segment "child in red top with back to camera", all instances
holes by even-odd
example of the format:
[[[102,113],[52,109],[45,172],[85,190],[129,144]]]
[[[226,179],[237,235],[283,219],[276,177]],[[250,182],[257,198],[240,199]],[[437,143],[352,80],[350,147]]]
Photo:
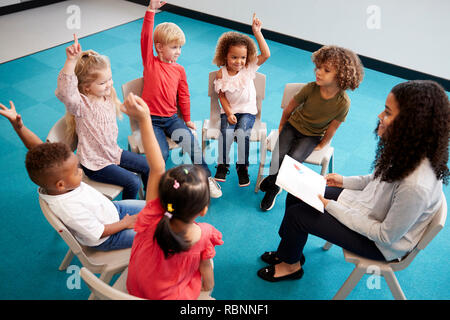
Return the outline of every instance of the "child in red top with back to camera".
[[[165,172],[165,163],[154,132],[146,103],[141,98],[131,95],[125,102],[126,113],[137,120],[141,129],[144,148],[150,169],[150,175],[147,187],[146,199],[147,203],[144,209],[140,212],[135,225],[136,236],[134,240],[128,269],[127,284],[127,289],[130,294],[143,298],[155,300],[188,300],[211,297],[204,292],[212,291],[214,284],[214,279],[212,259],[215,255],[215,246],[223,244],[221,233],[211,225],[206,223],[196,223],[195,219],[206,214],[210,201],[208,177],[202,167],[193,165],[180,165]]]
[[[151,0],[144,17],[141,35],[141,51],[144,69],[143,75],[144,83],[142,98],[149,107],[154,131],[162,153],[163,159],[167,161],[169,154],[169,147],[166,139],[166,135],[180,145],[183,151],[189,154],[193,164],[201,165],[207,173],[211,197],[217,198],[222,195],[220,187],[211,176],[211,173],[205,161],[200,146],[191,131],[197,129],[190,118],[190,97],[185,68],[176,62],[181,53],[181,48],[185,41],[185,36],[182,30],[174,23],[166,22],[160,24],[153,30],[156,11],[166,3],[158,0]],[[183,118],[179,118],[177,112],[179,107]],[[154,56],[153,43],[157,52]]]

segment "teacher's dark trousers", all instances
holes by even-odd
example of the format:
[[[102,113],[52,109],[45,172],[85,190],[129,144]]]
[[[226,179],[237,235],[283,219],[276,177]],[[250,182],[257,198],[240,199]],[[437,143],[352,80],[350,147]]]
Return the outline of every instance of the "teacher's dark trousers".
[[[366,258],[383,261],[386,260],[373,241],[345,226],[327,212],[322,213],[289,193],[286,199],[286,205],[285,214],[279,230],[281,240],[277,250],[277,256],[284,262],[291,264],[298,262],[303,253],[304,247],[310,234],[314,235],[359,255]],[[328,199],[336,200],[343,189],[334,187],[327,187],[325,193],[325,198]]]

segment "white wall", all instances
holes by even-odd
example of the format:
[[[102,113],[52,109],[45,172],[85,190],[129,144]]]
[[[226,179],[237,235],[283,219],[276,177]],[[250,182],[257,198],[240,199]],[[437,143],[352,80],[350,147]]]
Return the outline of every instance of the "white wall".
[[[253,11],[262,21],[265,29],[321,44],[334,44],[346,47],[362,55],[425,73],[448,79],[450,78],[450,0],[286,0],[282,1],[264,0],[168,0],[171,4],[250,25]],[[379,10],[379,20],[375,11],[366,12],[371,5],[375,5]],[[375,27],[379,21],[379,28],[370,28],[367,26]]]

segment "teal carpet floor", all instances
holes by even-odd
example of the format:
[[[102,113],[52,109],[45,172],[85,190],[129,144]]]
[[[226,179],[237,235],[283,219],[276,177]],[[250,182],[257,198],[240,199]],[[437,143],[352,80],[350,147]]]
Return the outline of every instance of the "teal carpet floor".
[[[215,260],[215,285],[213,296],[217,299],[246,300],[330,300],[352,271],[352,265],[344,261],[341,248],[334,246],[327,252],[321,250],[324,240],[311,236],[305,248],[306,263],[303,280],[278,283],[269,283],[259,279],[255,272],[265,264],[258,258],[264,251],[276,249],[279,241],[278,230],[284,211],[285,191],[278,197],[275,207],[269,212],[261,212],[258,206],[264,194],[254,192],[259,157],[258,147],[255,142],[251,147],[251,165],[249,169],[252,183],[248,188],[238,188],[236,171],[232,168],[226,183],[222,183],[223,197],[212,200],[209,212],[201,221],[209,222],[223,233],[224,245],[217,247]],[[84,283],[73,288],[72,275],[57,269],[68,248],[45,219],[38,204],[37,188],[29,179],[24,167],[25,149],[6,119],[0,118],[0,175],[4,181],[0,185],[1,216],[0,233],[0,299],[87,299],[90,292]],[[44,139],[52,126],[65,112],[64,106],[54,95],[57,76],[65,61],[65,47],[66,44],[0,65],[0,102],[6,105],[12,99],[28,127]],[[385,99],[391,88],[403,79],[366,69],[364,81],[356,91],[349,93],[352,103],[346,122],[340,127],[333,141],[335,150],[334,171],[344,175],[357,175],[370,173],[376,144],[373,132],[377,121],[377,115],[383,110]],[[208,73],[218,68],[211,63],[218,36],[229,29],[163,12],[156,16],[156,23],[167,21],[175,22],[184,30],[187,40],[178,62],[185,67],[191,92],[191,111],[200,138],[202,121],[209,117]],[[450,275],[447,261],[450,254],[450,233],[448,225],[406,270],[398,272],[397,276],[407,298],[415,300],[426,299],[450,299]],[[280,104],[285,84],[291,82],[308,82],[314,80],[311,53],[268,40],[272,56],[259,70],[267,76],[266,97],[263,103],[262,121],[267,123],[268,131],[277,128],[281,113]],[[80,39],[83,49],[93,49],[110,57],[115,88],[122,99],[121,84],[141,76],[140,33],[142,23],[142,19]],[[366,275],[347,299],[360,300],[392,299],[389,289],[382,278],[379,287],[369,288]],[[119,145],[126,150],[130,130],[127,117],[119,123]],[[210,161],[214,161],[218,153],[210,151]],[[450,188],[444,187],[445,194],[450,200]],[[72,263],[80,267],[79,261],[75,258]],[[210,168],[215,172],[213,163]]]

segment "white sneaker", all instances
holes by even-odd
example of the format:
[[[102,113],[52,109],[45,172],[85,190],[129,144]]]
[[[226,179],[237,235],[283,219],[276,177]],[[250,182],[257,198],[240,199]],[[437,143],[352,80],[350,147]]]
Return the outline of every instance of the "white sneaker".
[[[209,187],[210,193],[210,197],[213,198],[218,198],[222,196],[222,193],[220,185],[217,183],[213,177],[208,177]]]

